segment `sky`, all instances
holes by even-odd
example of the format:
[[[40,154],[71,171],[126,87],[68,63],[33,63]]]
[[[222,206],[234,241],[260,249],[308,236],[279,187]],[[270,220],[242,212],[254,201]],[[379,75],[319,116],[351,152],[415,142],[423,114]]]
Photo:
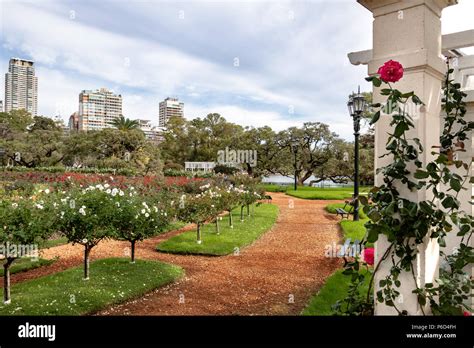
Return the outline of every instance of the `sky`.
[[[85,0],[34,0],[0,0],[0,99],[4,99],[4,76],[11,56],[34,60],[38,79],[38,115],[61,116],[65,121],[77,108],[80,90],[106,87],[123,96],[123,113],[125,117],[147,119],[158,125],[158,103],[166,97],[178,97],[185,105],[185,118],[203,117],[209,113],[218,112],[229,121],[243,125],[258,127],[268,125],[277,131],[311,121],[329,123],[332,131],[347,139],[352,138],[352,124],[346,109],[347,96],[360,84],[363,91],[371,88],[365,81],[366,66],[351,66],[346,53],[372,48],[372,14],[353,0],[231,1]],[[459,5],[444,9],[442,21],[444,34],[473,28],[471,15],[474,11],[474,0],[460,0]]]

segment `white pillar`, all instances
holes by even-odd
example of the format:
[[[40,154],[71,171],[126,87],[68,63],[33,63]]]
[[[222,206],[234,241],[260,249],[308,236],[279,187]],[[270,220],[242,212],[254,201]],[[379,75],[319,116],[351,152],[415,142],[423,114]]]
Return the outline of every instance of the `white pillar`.
[[[373,56],[368,65],[369,74],[374,75],[382,64],[391,59],[399,61],[405,69],[404,77],[393,86],[403,92],[414,91],[426,105],[416,116],[415,127],[407,136],[419,138],[425,151],[419,159],[423,163],[431,162],[434,158],[430,153],[433,145],[438,145],[440,131],[441,85],[445,72],[445,64],[441,56],[441,23],[440,19],[443,8],[457,2],[448,0],[359,0],[357,1],[371,11],[374,17],[373,28]],[[427,240],[420,247],[418,256],[414,265],[416,280],[419,287],[434,280],[438,275],[439,248],[435,240]],[[404,273],[400,275],[401,287],[397,289],[402,294],[396,304],[400,310],[406,310],[409,315],[420,315],[422,311],[412,290],[416,288],[412,273]],[[389,163],[390,157],[378,158],[384,153],[389,130],[391,131],[389,116],[383,115],[376,125],[375,138],[375,167],[379,168]],[[421,201],[431,198],[426,190],[410,192],[400,186],[401,195],[413,201]],[[375,315],[396,315],[394,308],[375,301]],[[391,264],[390,257],[377,272],[374,284],[377,292],[379,282],[388,272]],[[376,263],[390,244],[382,236],[376,244]],[[374,102],[382,102],[386,99],[379,94],[379,89],[374,87]],[[382,177],[378,174],[375,181],[377,186],[381,184]]]

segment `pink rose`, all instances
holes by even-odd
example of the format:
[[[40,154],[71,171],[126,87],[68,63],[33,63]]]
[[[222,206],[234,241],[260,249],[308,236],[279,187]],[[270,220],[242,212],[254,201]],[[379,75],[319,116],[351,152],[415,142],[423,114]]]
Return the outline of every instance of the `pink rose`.
[[[403,67],[399,62],[391,60],[388,61],[383,64],[378,70],[378,74],[379,74],[381,79],[385,82],[396,82],[400,80],[403,76],[404,71]]]
[[[363,256],[364,260],[367,264],[372,265],[374,264],[374,248],[365,248],[363,251]]]

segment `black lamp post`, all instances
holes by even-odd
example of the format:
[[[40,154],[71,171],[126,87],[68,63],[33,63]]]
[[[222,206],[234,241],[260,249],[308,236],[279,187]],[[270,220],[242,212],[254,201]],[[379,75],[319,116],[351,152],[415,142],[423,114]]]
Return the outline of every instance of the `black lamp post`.
[[[292,139],[294,140],[291,140],[291,147],[294,154],[294,189],[296,192],[297,188],[297,158],[298,146],[298,142],[296,139]]]
[[[353,123],[355,140],[355,148],[354,153],[355,157],[354,190],[354,209],[353,220],[358,222],[359,218],[359,140],[360,122],[362,114],[366,107],[366,101],[364,97],[360,92],[360,86],[357,94],[352,94],[349,98],[347,105],[350,114],[353,119]]]

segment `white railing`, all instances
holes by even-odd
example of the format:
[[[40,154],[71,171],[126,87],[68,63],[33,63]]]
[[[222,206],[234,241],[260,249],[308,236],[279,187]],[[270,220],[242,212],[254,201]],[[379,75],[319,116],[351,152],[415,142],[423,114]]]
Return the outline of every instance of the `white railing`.
[[[216,165],[215,162],[185,162],[185,170],[188,171],[212,171]]]

